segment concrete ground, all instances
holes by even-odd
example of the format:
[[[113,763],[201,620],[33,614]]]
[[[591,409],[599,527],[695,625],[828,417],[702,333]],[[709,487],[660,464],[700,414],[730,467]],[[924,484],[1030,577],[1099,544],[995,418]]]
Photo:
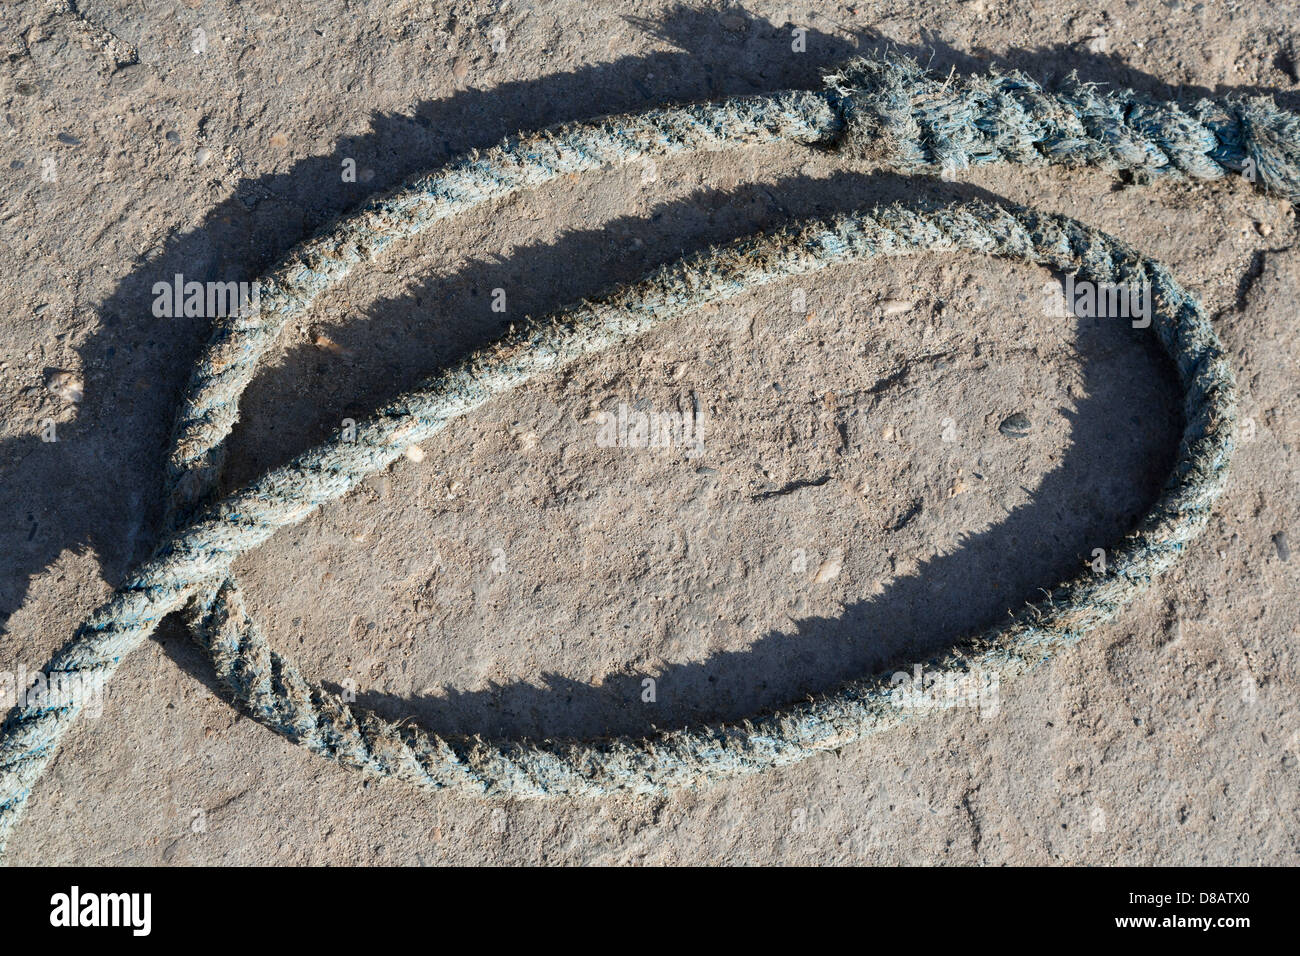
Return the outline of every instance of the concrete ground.
[[[786,770],[662,798],[500,803],[364,780],[291,745],[233,710],[180,626],[169,624],[121,667],[98,718],[81,720],[36,790],[8,851],[13,864],[808,863],[1296,863],[1300,841],[1300,576],[1291,550],[1300,536],[1300,254],[1294,208],[1236,181],[1129,188],[1103,172],[965,170],[952,182],[882,174],[833,154],[781,145],[589,176],[493,205],[434,230],[343,283],[291,328],[246,395],[225,484],[230,489],[294,455],[514,320],[599,292],[686,252],[795,219],[915,197],[1008,199],[1080,218],[1164,262],[1206,303],[1237,371],[1249,431],[1211,525],[1172,572],[1074,651],[1000,690],[995,706],[952,710]],[[921,256],[770,286],[495,401],[425,448],[238,562],[238,574],[271,641],[326,685],[357,688],[360,703],[452,733],[599,736],[739,717],[926,654],[1004,615],[1108,546],[1152,501],[1175,453],[1181,418],[1174,376],[1148,340],[1116,321],[1048,315],[1044,272],[998,260]],[[0,76],[0,489],[0,671],[36,670],[157,541],[165,439],[208,320],[154,317],[152,285],[173,277],[251,281],[299,239],[376,190],[519,129],[678,101],[816,85],[823,69],[857,53],[892,46],[959,75],[1010,65],[1046,82],[1068,73],[1161,96],[1266,92],[1299,111],[1297,4],[1132,0],[805,3],[427,2],[24,0],[0,8],[5,60]],[[643,448],[601,441],[601,412],[702,411],[702,447]]]

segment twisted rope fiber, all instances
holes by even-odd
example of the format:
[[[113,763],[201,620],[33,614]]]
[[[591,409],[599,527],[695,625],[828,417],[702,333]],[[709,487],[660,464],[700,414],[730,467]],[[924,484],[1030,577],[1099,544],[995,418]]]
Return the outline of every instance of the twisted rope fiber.
[[[297,248],[263,280],[259,314],[219,319],[179,410],[167,470],[167,535],[152,557],[90,618],[51,662],[46,672],[108,678],[167,614],[181,609],[235,699],[261,722],[307,748],[353,768],[435,789],[458,787],[493,795],[537,796],[651,793],[790,763],[896,725],[908,715],[893,703],[883,675],[852,682],[827,695],[734,724],[686,729],[642,740],[496,742],[437,736],[354,709],[307,680],[265,642],[228,570],[234,558],[308,515],[496,394],[702,306],[782,278],[878,256],[933,251],[969,251],[1029,261],[1100,282],[1151,284],[1154,333],[1176,366],[1184,392],[1185,429],[1178,462],[1155,506],[1114,550],[1106,571],[1065,582],[1005,623],[959,643],[928,666],[956,675],[978,669],[1010,678],[1038,664],[1103,621],[1172,563],[1205,524],[1224,483],[1232,450],[1235,404],[1231,369],[1199,304],[1158,264],[1071,219],[982,203],[914,211],[894,207],[752,238],[663,267],[634,285],[524,325],[391,402],[358,427],[353,443],[336,437],[217,503],[212,498],[240,395],[286,322],[356,267],[443,218],[564,175],[647,159],[777,141],[839,147],[908,173],[992,162],[1081,165],[1128,171],[1141,183],[1159,175],[1214,179],[1232,171],[1253,171],[1263,189],[1300,201],[1300,121],[1261,98],[1181,107],[1075,83],[1050,94],[1019,73],[941,82],[902,57],[855,61],[828,78],[824,92],[791,92],[651,111],[512,138],[377,198]],[[80,707],[74,702],[46,707],[16,706],[0,729],[0,851],[18,819],[28,795]]]

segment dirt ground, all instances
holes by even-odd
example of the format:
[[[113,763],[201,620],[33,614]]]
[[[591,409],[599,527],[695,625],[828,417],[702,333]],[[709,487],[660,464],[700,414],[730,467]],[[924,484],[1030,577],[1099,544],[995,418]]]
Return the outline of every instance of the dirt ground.
[[[783,145],[612,171],[516,197],[435,229],[335,288],[290,329],[246,395],[225,485],[232,488],[301,451],[514,320],[594,294],[691,250],[795,219],[918,197],[1007,199],[1074,216],[1161,260],[1207,304],[1237,370],[1249,432],[1211,525],[1172,572],[1074,651],[1001,690],[997,707],[953,710],[792,768],[668,797],[502,803],[361,780],[237,714],[182,629],[171,622],[121,667],[98,718],[81,720],[36,790],[8,851],[13,864],[810,863],[1293,863],[1300,857],[1300,566],[1290,552],[1300,538],[1300,255],[1294,209],[1237,181],[1128,187],[1103,172],[965,170],[952,182],[884,174],[828,152]],[[931,256],[823,272],[801,290],[785,282],[685,320],[491,403],[445,436],[238,562],[237,571],[272,642],[328,686],[356,687],[359,703],[451,733],[599,736],[740,717],[924,655],[1002,616],[1106,547],[1152,502],[1173,458],[1181,425],[1176,381],[1149,341],[1119,321],[1054,317],[1045,307],[1046,272],[1000,261]],[[1268,92],[1300,111],[1296,3],[998,0],[673,6],[655,2],[425,2],[29,0],[0,8],[5,60],[0,76],[0,488],[0,670],[36,669],[158,540],[164,451],[177,400],[210,322],[153,316],[154,282],[252,280],[298,240],[377,189],[514,131],[652,105],[817,84],[822,70],[856,53],[891,46],[961,75],[1009,65],[1047,82],[1069,73],[1162,96]],[[649,448],[600,440],[601,412],[701,411],[701,447]]]

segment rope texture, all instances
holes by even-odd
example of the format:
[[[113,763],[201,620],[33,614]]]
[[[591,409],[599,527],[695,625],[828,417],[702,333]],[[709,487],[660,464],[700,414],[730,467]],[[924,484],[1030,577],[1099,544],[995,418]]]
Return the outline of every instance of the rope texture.
[[[907,173],[952,171],[990,163],[1092,167],[1128,174],[1135,182],[1146,183],[1159,176],[1211,180],[1236,172],[1270,192],[1300,204],[1300,116],[1279,109],[1270,97],[1235,97],[1221,102],[1204,99],[1189,105],[1153,100],[1130,90],[1106,91],[1071,74],[1060,90],[1049,92],[1025,75],[1016,71],[964,78],[937,79],[903,56],[856,59],[826,79],[830,99],[847,123],[842,145],[857,154]]]
[[[298,247],[261,282],[261,311],[218,320],[179,410],[166,471],[168,511],[164,542],[52,659],[45,673],[110,678],[120,663],[171,612],[181,611],[235,700],[257,720],[310,750],[367,773],[401,779],[422,787],[525,797],[659,792],[791,763],[894,726],[906,718],[883,675],[849,683],[826,695],[738,723],[691,728],[643,739],[489,741],[436,735],[356,709],[309,681],[269,645],[246,609],[230,563],[285,525],[295,524],[497,394],[700,307],[783,278],[879,256],[961,251],[1014,258],[1099,282],[1151,285],[1154,331],[1176,367],[1184,393],[1185,428],[1177,464],[1154,507],[1113,550],[1106,569],[1063,583],[1005,623],[960,641],[926,667],[955,675],[977,670],[1010,678],[1039,664],[1104,621],[1171,564],[1205,524],[1224,483],[1233,447],[1235,404],[1232,371],[1201,307],[1162,267],[1118,241],[1064,217],[984,203],[911,210],[893,207],[754,237],[664,266],[636,284],[523,325],[379,409],[345,442],[341,434],[218,502],[212,499],[240,395],[285,324],[356,267],[445,217],[568,174],[677,154],[783,141],[840,148],[907,173],[993,162],[1082,165],[1132,172],[1138,182],[1158,175],[1215,178],[1235,170],[1294,202],[1300,200],[1300,120],[1260,98],[1182,107],[1074,82],[1049,93],[1018,73],[940,82],[903,57],[854,61],[830,77],[823,92],[790,92],[651,111],[512,138],[379,197]],[[75,701],[47,707],[15,706],[0,728],[0,853],[28,796],[80,708]]]

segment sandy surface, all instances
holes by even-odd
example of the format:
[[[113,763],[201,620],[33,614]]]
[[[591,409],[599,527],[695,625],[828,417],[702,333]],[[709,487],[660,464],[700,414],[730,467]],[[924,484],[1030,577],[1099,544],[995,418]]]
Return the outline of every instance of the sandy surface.
[[[1294,210],[1240,182],[1125,188],[1108,174],[989,169],[944,182],[879,174],[834,155],[783,146],[609,172],[518,197],[436,229],[336,289],[290,329],[245,398],[227,486],[282,462],[516,318],[598,292],[689,250],[798,218],[912,197],[1002,197],[1078,217],[1163,261],[1206,302],[1240,377],[1243,415],[1254,424],[1214,520],[1175,570],[1076,650],[1001,690],[997,708],[955,710],[783,771],[660,799],[499,803],[360,780],[236,714],[179,626],[168,625],[122,666],[99,718],[81,721],[41,782],[9,849],[12,863],[865,862],[952,863],[1296,863],[1300,843],[1298,665],[1300,501],[1300,255]],[[488,405],[448,435],[238,562],[238,573],[271,640],[327,685],[356,686],[361,702],[443,731],[591,736],[742,716],[928,652],[1003,615],[1110,544],[1155,497],[1181,425],[1173,375],[1147,341],[1120,322],[1045,315],[1045,272],[971,257],[924,258],[828,271],[803,287],[787,282],[678,323]],[[249,281],[305,234],[375,190],[517,129],[676,101],[815,84],[824,66],[888,43],[958,73],[1009,64],[1045,81],[1069,72],[1159,95],[1266,90],[1300,110],[1294,3],[1127,2],[775,4],[682,9],[657,3],[501,2],[263,2],[85,0],[3,6],[0,252],[0,669],[37,668],[157,540],[164,439],[208,321],[152,316],[152,284],[172,277]],[[640,411],[702,410],[702,449],[605,447],[598,416],[623,406]],[[998,429],[1016,412],[1031,423],[1023,438]],[[790,23],[807,29],[807,51],[791,52]],[[492,312],[492,289],[505,289],[508,312]]]

